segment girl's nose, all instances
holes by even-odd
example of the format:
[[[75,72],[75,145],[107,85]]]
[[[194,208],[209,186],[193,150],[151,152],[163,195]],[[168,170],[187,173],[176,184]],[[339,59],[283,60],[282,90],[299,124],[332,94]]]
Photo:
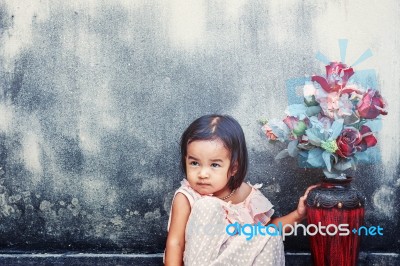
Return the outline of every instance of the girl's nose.
[[[209,173],[207,168],[205,167],[201,168],[201,169],[199,173],[199,178],[202,179],[209,178]]]

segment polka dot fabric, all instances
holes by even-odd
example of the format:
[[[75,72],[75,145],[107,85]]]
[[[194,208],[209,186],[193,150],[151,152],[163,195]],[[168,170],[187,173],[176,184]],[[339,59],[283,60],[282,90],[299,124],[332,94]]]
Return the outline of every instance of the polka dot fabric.
[[[246,240],[246,235],[237,235],[231,236],[226,233],[225,229],[228,224],[232,223],[232,217],[234,217],[234,222],[242,223],[249,223],[253,224],[258,222],[257,214],[259,218],[260,213],[254,210],[261,208],[265,213],[264,220],[273,214],[272,206],[266,198],[253,186],[255,193],[252,192],[243,204],[236,204],[232,205],[212,196],[207,196],[191,195],[194,190],[183,194],[189,197],[193,197],[188,201],[191,202],[192,208],[186,228],[185,237],[185,242],[184,263],[186,266],[197,265],[228,265],[232,266],[257,265],[269,265],[274,266],[285,265],[283,242],[280,236],[260,235],[255,236],[250,240]],[[261,194],[264,199],[263,203],[268,203],[271,205],[266,209],[259,204]],[[248,217],[253,217],[250,222]],[[186,183],[185,190],[188,191]],[[257,204],[253,204],[256,200]],[[247,210],[246,215],[244,211]]]

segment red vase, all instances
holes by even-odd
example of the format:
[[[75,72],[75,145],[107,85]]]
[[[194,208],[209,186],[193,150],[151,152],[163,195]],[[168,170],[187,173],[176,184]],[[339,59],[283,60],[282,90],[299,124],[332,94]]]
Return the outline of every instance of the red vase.
[[[307,198],[307,217],[310,230],[309,235],[312,257],[315,266],[357,266],[360,238],[357,231],[359,227],[363,225],[364,215],[364,204],[365,200],[362,194],[351,186],[352,178],[348,177],[345,179],[330,179],[324,178],[320,187],[315,188],[310,191]],[[317,227],[320,228],[317,234]]]

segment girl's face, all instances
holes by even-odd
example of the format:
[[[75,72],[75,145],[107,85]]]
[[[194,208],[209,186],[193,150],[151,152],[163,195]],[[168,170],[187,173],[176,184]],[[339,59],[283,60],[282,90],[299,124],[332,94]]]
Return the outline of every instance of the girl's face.
[[[228,195],[231,191],[228,186],[229,178],[237,172],[235,168],[233,173],[229,171],[230,165],[230,151],[225,148],[222,142],[218,139],[214,140],[199,140],[189,143],[187,147],[186,166],[186,172],[188,181],[192,188],[202,195],[212,194],[217,197],[222,197]]]

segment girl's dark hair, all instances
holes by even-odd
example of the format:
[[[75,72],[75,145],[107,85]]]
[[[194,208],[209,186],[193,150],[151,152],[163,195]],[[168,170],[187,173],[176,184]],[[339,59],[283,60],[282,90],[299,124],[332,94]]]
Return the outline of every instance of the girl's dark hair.
[[[230,116],[226,115],[211,114],[200,117],[190,124],[188,128],[184,132],[181,137],[181,167],[186,175],[186,165],[187,147],[189,143],[198,140],[211,140],[220,139],[225,147],[230,151],[231,158],[230,159],[230,172],[237,162],[237,171],[235,176],[231,177],[228,184],[231,190],[238,188],[243,181],[247,172],[248,162],[248,154],[244,134],[242,128],[236,120]]]

